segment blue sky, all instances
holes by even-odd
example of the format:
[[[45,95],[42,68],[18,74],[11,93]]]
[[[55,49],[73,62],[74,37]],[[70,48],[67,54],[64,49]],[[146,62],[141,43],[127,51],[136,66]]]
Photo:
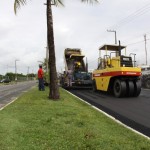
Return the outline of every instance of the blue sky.
[[[150,37],[150,24],[149,20],[150,14],[150,2],[147,0],[101,0],[98,5],[91,5],[80,3],[80,0],[64,0],[65,7],[53,7],[54,32],[55,40],[56,56],[57,66],[57,70],[60,71],[64,69],[63,53],[65,48],[81,48],[83,53],[88,58],[89,64],[89,70],[97,68],[98,48],[105,43],[110,44],[115,44],[114,32],[107,32],[107,29],[116,30],[117,34],[117,39],[120,40],[123,45],[127,45],[127,53],[136,53],[137,64],[141,64],[145,63],[145,58],[144,35],[145,33],[147,36],[147,41],[148,59],[150,56],[150,51],[149,53],[150,46],[149,41]],[[0,5],[0,70],[0,74],[4,74],[8,71],[9,72],[15,72],[15,60],[18,59],[17,64],[18,72],[26,74],[29,66],[30,67],[29,72],[36,72],[38,68],[39,61],[41,61],[45,58],[46,52],[46,31],[47,33],[46,24],[46,10],[45,5],[42,4],[46,2],[43,0],[27,0],[27,5],[23,7],[18,11],[17,15],[14,14],[13,5],[13,1],[0,0]],[[147,63],[150,64],[149,58]]]

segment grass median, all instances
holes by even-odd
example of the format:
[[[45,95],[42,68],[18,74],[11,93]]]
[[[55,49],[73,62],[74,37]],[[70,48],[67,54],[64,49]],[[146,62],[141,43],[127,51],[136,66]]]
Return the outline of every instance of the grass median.
[[[52,101],[47,98],[48,94],[48,89],[45,91],[40,91],[36,88],[34,88],[28,92],[24,94],[13,103],[1,111],[0,112],[0,149],[3,150],[150,150],[150,140],[147,139],[123,127],[83,102],[69,94],[62,89],[60,89],[61,99],[58,101]]]

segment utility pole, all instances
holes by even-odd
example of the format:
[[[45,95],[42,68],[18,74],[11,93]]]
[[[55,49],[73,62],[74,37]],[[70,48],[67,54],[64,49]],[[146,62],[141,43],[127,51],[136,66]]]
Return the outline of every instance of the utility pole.
[[[34,80],[34,76],[33,71],[34,69],[32,67],[32,80]]]
[[[146,33],[144,36],[145,45],[145,49],[146,59],[146,66],[147,64],[147,44]]]
[[[116,31],[114,30],[107,30],[107,32],[114,32],[115,34],[115,44],[117,44],[117,38]]]
[[[7,65],[7,74],[8,72],[8,63]]]
[[[28,78],[29,72],[29,67],[28,65],[27,74],[27,80],[29,80],[29,76]]]
[[[17,83],[17,66],[16,62],[20,60],[17,60],[16,58],[15,63],[15,80]]]

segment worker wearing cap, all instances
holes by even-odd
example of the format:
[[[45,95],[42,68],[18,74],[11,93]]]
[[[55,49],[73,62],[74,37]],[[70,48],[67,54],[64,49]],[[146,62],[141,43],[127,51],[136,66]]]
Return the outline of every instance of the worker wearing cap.
[[[75,61],[74,69],[75,67],[75,71],[79,71],[79,70],[81,67],[81,62],[77,61],[76,63]]]
[[[38,75],[39,85],[39,91],[44,91],[45,90],[43,77],[44,77],[44,71],[43,73],[42,65],[39,65]]]

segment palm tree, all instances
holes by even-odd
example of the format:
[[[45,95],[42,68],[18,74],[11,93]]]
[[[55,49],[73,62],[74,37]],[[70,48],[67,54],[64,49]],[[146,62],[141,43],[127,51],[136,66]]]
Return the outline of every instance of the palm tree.
[[[62,0],[47,0],[47,5],[46,3],[47,7],[47,36],[49,51],[49,67],[50,81],[50,85],[49,98],[52,99],[56,100],[59,99],[60,95],[59,94],[59,90],[57,82],[57,77],[56,64],[55,53],[54,38],[53,23],[53,19],[51,6],[53,5],[58,6],[59,4],[62,5],[63,5],[63,4]],[[27,0],[15,0],[14,3],[14,10],[16,14],[18,7],[19,9],[21,5],[25,5]],[[82,2],[92,3],[100,1],[98,0],[79,0]]]

